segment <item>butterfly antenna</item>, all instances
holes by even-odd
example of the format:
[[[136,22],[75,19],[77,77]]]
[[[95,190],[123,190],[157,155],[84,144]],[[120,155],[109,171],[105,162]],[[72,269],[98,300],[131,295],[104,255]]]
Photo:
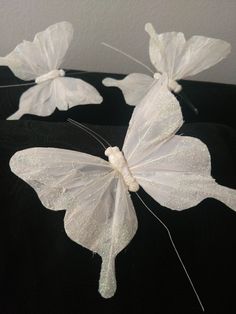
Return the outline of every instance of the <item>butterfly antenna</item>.
[[[76,126],[80,128],[86,132],[100,143],[105,150],[107,149],[105,148],[107,148],[102,141],[103,141],[109,146],[107,147],[111,146],[112,146],[109,142],[100,135],[91,129],[84,125],[72,119],[68,118],[67,121]]]
[[[87,130],[92,133],[99,138],[101,139],[99,140],[103,140],[108,146],[112,146],[106,139],[91,129],[83,124],[78,122],[74,120],[69,118],[68,120],[69,122],[69,120],[74,122],[75,123],[79,125],[83,128]]]
[[[83,130],[84,131],[94,138],[95,140],[99,142],[102,147],[106,150],[106,147],[100,139],[91,132],[85,128],[84,127],[84,126],[75,121],[71,119],[67,119],[67,121]]]
[[[101,43],[101,44],[109,48],[110,48],[115,51],[122,54],[130,59],[135,62],[141,65],[147,69],[147,70],[153,74],[154,74],[154,71],[142,62],[128,54],[119,49],[104,42]]]
[[[180,96],[180,97],[190,108],[197,116],[199,113],[198,109],[196,108],[187,96],[182,90],[179,94],[178,92],[178,96]]]
[[[142,203],[146,208],[161,224],[166,230],[168,234],[170,241],[179,260],[186,275],[188,279],[196,297],[203,312],[205,312],[205,310],[201,300],[198,294],[190,277],[186,268],[178,251],[174,242],[171,234],[168,228],[162,220],[151,210],[143,200],[138,193],[135,193]]]
[[[24,83],[20,84],[6,85],[0,86],[0,88],[4,88],[15,87],[28,86],[37,84],[34,82],[30,83]]]
[[[112,146],[106,139],[99,134],[83,124],[82,124],[78,122],[77,123],[85,129],[89,131],[102,140],[109,146]]]

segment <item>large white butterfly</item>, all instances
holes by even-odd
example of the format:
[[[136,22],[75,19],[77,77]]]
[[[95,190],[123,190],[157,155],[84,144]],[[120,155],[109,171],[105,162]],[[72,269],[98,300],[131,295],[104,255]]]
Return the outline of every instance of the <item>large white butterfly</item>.
[[[150,36],[149,50],[149,54],[151,62],[155,68],[156,73],[147,67],[153,74],[153,76],[137,73],[127,75],[124,79],[120,80],[109,78],[104,79],[103,82],[105,86],[116,86],[122,90],[126,103],[134,106],[138,104],[150,88],[154,80],[159,79],[160,74],[167,73],[168,77],[168,86],[171,91],[178,93],[181,89],[181,85],[176,82],[178,80],[194,75],[218,63],[230,53],[231,45],[225,41],[218,39],[210,38],[202,36],[193,36],[188,40],[186,41],[184,34],[180,32],[171,32],[163,33],[158,35],[151,24],[147,23],[144,28]]]
[[[108,147],[105,151],[108,161],[85,153],[62,149],[52,148],[31,148],[17,152],[10,160],[10,167],[13,172],[33,187],[45,207],[54,210],[66,210],[64,221],[66,233],[72,240],[94,252],[98,253],[102,258],[102,262],[99,285],[99,293],[106,298],[112,297],[116,291],[115,262],[116,255],[127,246],[137,231],[137,219],[130,196],[129,191],[137,191],[140,186],[161,205],[176,210],[182,210],[196,205],[204,199],[210,197],[216,198],[236,211],[236,195],[235,190],[218,185],[211,176],[211,167],[210,156],[206,145],[196,138],[174,135],[183,122],[179,104],[173,94],[168,91],[167,84],[167,78],[163,76],[152,88],[140,104],[134,110],[125,139],[122,151],[117,147]]]
[[[35,80],[36,86],[30,88],[21,96],[18,110],[7,119],[18,119],[26,113],[42,116],[47,116],[53,113],[56,107],[60,110],[66,110],[76,105],[91,104],[97,104],[102,102],[102,98],[98,92],[94,87],[80,79],[64,77],[65,71],[60,68],[64,57],[70,45],[73,35],[73,26],[68,22],[60,22],[49,27],[45,30],[35,35],[33,42],[24,41],[20,44],[10,53],[7,56],[0,58],[0,65],[7,65],[17,77],[23,80]]]

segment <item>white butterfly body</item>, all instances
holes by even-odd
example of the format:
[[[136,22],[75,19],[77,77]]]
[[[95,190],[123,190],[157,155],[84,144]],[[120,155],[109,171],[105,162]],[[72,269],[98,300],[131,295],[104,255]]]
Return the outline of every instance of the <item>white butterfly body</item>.
[[[168,83],[167,83],[169,90],[178,93],[181,89],[181,85],[176,81],[194,75],[218,63],[229,54],[231,48],[230,44],[222,40],[200,36],[192,36],[187,42],[183,33],[172,32],[164,33],[158,35],[155,31],[152,25],[149,23],[145,25],[145,29],[150,36],[149,51],[150,60],[154,67],[156,72],[153,76],[137,73],[130,74],[122,80],[117,80],[109,78],[104,79],[103,82],[105,86],[115,86],[121,89],[127,104],[133,105],[137,105],[151,87],[156,79],[159,79],[160,74],[166,73],[168,77]]]
[[[139,105],[134,110],[125,139],[122,152],[116,147],[109,147],[105,153],[108,157],[108,161],[101,158],[84,153],[61,149],[51,148],[32,148],[17,152],[10,160],[10,167],[13,172],[33,187],[44,206],[53,210],[66,210],[64,221],[66,233],[72,240],[94,252],[98,253],[102,258],[102,265],[99,284],[99,291],[103,297],[108,298],[114,295],[116,290],[115,267],[115,257],[131,240],[137,231],[137,220],[135,212],[130,196],[129,191],[137,191],[140,186],[158,202],[162,205],[175,210],[182,210],[196,205],[207,197],[213,197],[223,202],[232,209],[236,210],[236,194],[234,190],[218,185],[211,176],[210,156],[207,148],[199,139],[174,135],[183,123],[182,116],[179,105],[175,97],[168,90],[166,84],[167,77],[163,76],[153,87]]]
[[[62,111],[77,105],[88,104],[92,103],[97,104],[102,102],[102,98],[95,88],[89,84],[79,79],[64,77],[65,73],[60,67],[63,61],[65,55],[70,45],[73,35],[73,29],[71,24],[67,22],[62,22],[49,26],[46,30],[35,35],[34,42],[24,41],[20,44],[10,53],[7,56],[0,58],[0,64],[8,66],[16,76],[23,80],[34,80],[37,85],[28,89],[20,98],[19,110],[7,119],[19,119],[23,114],[28,113],[43,116],[47,116],[53,113],[56,107]]]

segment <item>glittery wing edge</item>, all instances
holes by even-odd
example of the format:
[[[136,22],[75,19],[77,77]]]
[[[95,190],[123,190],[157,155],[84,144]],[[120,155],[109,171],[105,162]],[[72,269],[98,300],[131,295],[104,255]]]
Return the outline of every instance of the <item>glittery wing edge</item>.
[[[130,169],[138,182],[148,194],[154,198],[161,205],[174,210],[183,210],[195,206],[206,198],[214,198],[224,203],[233,210],[236,210],[236,190],[217,184],[211,176],[211,161],[209,152],[207,146],[197,138],[182,136],[175,136],[154,150],[151,155],[144,161],[137,166]]]
[[[183,124],[183,119],[181,109],[179,103],[173,94],[168,89],[167,85],[168,79],[166,74],[163,74],[158,81],[155,82],[152,87],[140,103],[135,107],[132,115],[124,142],[123,149],[124,154],[130,168],[139,164],[149,156],[156,147],[173,136]]]
[[[99,254],[102,258],[102,264],[99,283],[99,292],[105,298],[109,298],[113,296],[116,290],[115,265],[115,258],[118,253],[126,247],[133,237],[137,229],[137,219],[129,193],[122,178],[118,176],[108,162],[100,158],[86,154],[68,150],[53,148],[30,148],[14,154],[10,161],[10,165],[12,172],[18,176],[31,186],[37,193],[39,198],[44,206],[53,210],[67,210],[64,219],[65,230],[70,239],[90,250]]]
[[[118,176],[114,178],[110,178],[109,182],[104,183],[100,179],[95,190],[88,186],[87,191],[88,194],[80,195],[79,203],[77,207],[67,210],[64,220],[65,222],[65,229],[68,236],[76,242],[79,243],[100,255],[102,259],[102,263],[99,282],[99,293],[105,298],[109,298],[114,295],[117,288],[115,272],[115,259],[118,253],[126,247],[136,233],[137,227],[137,220],[135,211],[127,188],[122,178]],[[101,196],[101,188],[105,183],[105,190]],[[99,201],[91,204],[91,197]],[[93,233],[93,238],[88,237]]]

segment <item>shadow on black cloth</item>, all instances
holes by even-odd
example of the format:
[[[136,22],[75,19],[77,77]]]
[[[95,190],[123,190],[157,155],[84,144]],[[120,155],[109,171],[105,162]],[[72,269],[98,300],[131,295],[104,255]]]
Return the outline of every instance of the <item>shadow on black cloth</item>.
[[[133,107],[127,105],[124,100],[122,93],[118,88],[112,87],[106,87],[102,84],[102,80],[107,77],[111,77],[121,79],[126,75],[105,73],[96,73],[90,72],[78,74],[69,74],[77,71],[71,70],[66,73],[67,76],[80,78],[93,85],[100,93],[103,97],[103,103],[98,105],[88,105],[76,106],[66,111],[60,111],[56,109],[52,115],[47,117],[42,117],[26,114],[20,119],[28,119],[42,121],[65,121],[70,118],[86,123],[105,125],[127,125],[133,110]],[[198,110],[199,114],[197,115],[193,112],[185,101],[177,95],[179,101],[183,111],[184,118],[186,122],[211,122],[225,124],[236,128],[236,85],[194,81],[182,80],[180,82],[183,87],[183,91]],[[5,119],[12,114],[18,109],[20,96],[31,86],[20,86],[22,87],[0,88],[0,119]],[[14,84],[27,83],[16,78],[7,67],[0,67],[0,86]]]
[[[0,283],[1,289],[0,314],[78,314],[107,313],[111,314],[142,313],[201,313],[199,305],[171,245],[165,230],[146,210],[134,194],[132,196],[139,223],[138,231],[131,243],[116,258],[116,268],[118,287],[114,297],[107,300],[102,298],[97,291],[101,258],[71,241],[66,235],[63,226],[64,211],[56,212],[44,208],[32,188],[9,171],[9,160],[16,151],[32,147],[56,147],[81,151],[104,158],[104,151],[101,146],[82,130],[68,123],[50,123],[35,121],[1,121],[0,126],[0,141],[1,237]],[[159,215],[171,230],[174,240],[206,309],[206,313],[235,313],[235,270],[236,258],[235,253],[236,239],[235,235],[236,213],[221,203],[213,199],[207,199],[194,208],[180,212],[172,211],[157,204],[141,190],[141,195],[153,211]],[[184,124],[179,133],[198,137],[208,145],[212,158],[212,173],[217,182],[236,189],[236,134],[234,130],[226,126],[211,124],[196,124]],[[126,127],[112,126],[89,126],[103,136],[113,145],[121,147],[126,131]]]

